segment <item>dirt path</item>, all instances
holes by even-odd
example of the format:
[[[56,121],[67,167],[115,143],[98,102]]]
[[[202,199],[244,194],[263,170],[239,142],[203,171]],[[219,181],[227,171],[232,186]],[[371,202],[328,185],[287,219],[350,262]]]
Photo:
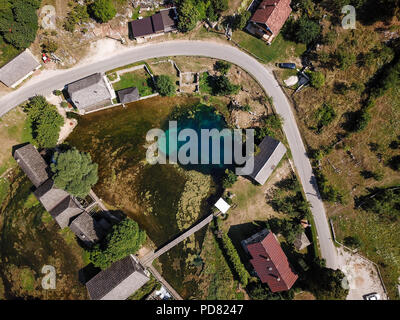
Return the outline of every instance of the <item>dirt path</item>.
[[[388,300],[380,280],[376,267],[371,263],[357,254],[353,254],[342,248],[338,248],[338,257],[339,263],[342,267],[342,270],[345,274],[349,283],[349,293],[346,300],[363,300],[364,295],[374,292],[378,293],[383,300]]]

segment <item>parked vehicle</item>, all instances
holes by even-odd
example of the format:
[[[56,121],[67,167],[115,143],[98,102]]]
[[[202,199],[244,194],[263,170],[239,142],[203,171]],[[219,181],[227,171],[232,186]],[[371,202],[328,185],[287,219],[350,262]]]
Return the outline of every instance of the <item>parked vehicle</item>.
[[[278,63],[278,67],[280,68],[289,69],[296,69],[296,67],[295,63]]]
[[[374,292],[372,293],[370,293],[363,296],[364,300],[381,300],[380,295],[378,293]]]

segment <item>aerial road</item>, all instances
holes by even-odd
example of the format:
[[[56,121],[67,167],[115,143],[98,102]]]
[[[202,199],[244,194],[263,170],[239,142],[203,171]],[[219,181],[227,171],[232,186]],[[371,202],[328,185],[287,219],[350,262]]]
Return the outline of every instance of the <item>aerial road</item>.
[[[338,266],[336,249],[333,243],[325,209],[316,184],[316,180],[308,157],[290,104],[272,73],[261,64],[257,60],[236,48],[231,46],[213,42],[176,40],[133,47],[107,57],[103,60],[94,63],[82,64],[70,69],[54,71],[52,75],[44,77],[40,75],[28,81],[19,88],[0,99],[0,117],[29,98],[37,94],[46,95],[57,89],[61,89],[67,84],[97,72],[102,72],[136,62],[153,58],[172,56],[204,56],[228,61],[239,66],[253,76],[273,100],[276,112],[284,118],[283,129],[286,135],[296,169],[308,201],[310,202],[315,225],[318,236],[322,258],[326,260],[326,266],[337,270]]]

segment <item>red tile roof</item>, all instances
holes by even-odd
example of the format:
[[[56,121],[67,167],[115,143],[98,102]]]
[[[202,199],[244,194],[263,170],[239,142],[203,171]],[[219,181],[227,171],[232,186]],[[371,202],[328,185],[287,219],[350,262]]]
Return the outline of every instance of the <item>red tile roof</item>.
[[[262,282],[267,283],[272,292],[277,292],[289,290],[298,278],[298,276],[292,271],[287,258],[274,234],[270,231],[267,236],[262,241],[250,244],[247,245],[247,249],[253,258],[250,261]]]
[[[274,35],[278,34],[280,30],[283,26],[290,14],[292,10],[290,6],[291,0],[265,0],[261,2],[253,16],[250,20],[256,23],[265,24],[267,25]]]

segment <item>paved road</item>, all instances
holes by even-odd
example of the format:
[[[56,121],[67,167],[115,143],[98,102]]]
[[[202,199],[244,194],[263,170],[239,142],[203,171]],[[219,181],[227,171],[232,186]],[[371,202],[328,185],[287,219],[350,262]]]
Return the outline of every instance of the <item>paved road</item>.
[[[56,71],[54,75],[45,79],[37,78],[30,81],[17,90],[0,99],[0,116],[35,94],[47,95],[56,89],[60,89],[66,84],[96,72],[108,70],[141,60],[158,57],[182,55],[193,56],[206,56],[229,61],[239,66],[254,76],[268,94],[272,96],[277,113],[283,117],[284,121],[283,127],[293,156],[293,160],[308,200],[312,206],[312,211],[319,239],[322,257],[326,259],[327,266],[335,269],[338,267],[336,249],[333,244],[324,206],[319,193],[308,157],[289,102],[271,73],[261,64],[256,60],[238,49],[228,45],[202,41],[182,41],[178,40],[134,47],[95,63],[75,67],[71,69]]]

